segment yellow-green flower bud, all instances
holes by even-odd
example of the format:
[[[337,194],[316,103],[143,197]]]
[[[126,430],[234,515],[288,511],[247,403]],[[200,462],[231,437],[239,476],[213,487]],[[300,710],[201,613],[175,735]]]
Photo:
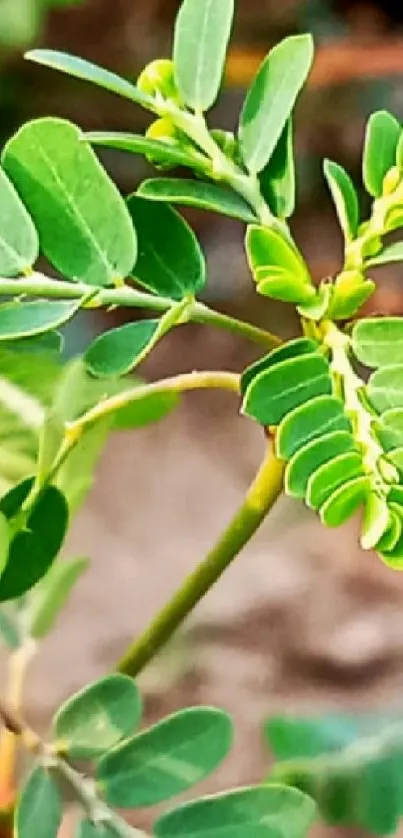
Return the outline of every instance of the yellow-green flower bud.
[[[383,195],[386,196],[392,194],[396,190],[400,183],[402,179],[402,173],[398,167],[394,165],[387,173],[384,178],[383,183]]]
[[[137,81],[137,87],[144,93],[154,98],[159,96],[166,100],[172,101],[179,105],[183,104],[176,83],[173,62],[169,59],[157,59],[148,64],[139,77]]]

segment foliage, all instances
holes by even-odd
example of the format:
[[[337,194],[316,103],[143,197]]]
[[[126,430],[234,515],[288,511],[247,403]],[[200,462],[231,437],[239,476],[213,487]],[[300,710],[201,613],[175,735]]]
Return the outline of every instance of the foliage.
[[[229,753],[233,724],[223,711],[209,707],[186,708],[137,733],[142,704],[131,677],[142,670],[253,535],[283,490],[317,512],[325,526],[337,527],[361,509],[361,544],[395,569],[403,567],[403,317],[359,317],[361,307],[375,290],[372,270],[385,263],[403,261],[403,246],[384,237],[403,226],[403,128],[394,116],[382,111],[369,118],[363,152],[363,182],[372,200],[370,218],[362,221],[355,184],[340,164],[325,160],[324,172],[344,240],[344,260],[339,274],[316,285],[287,224],[296,202],[293,130],[295,105],[312,65],[313,45],[309,34],[287,38],[270,51],[245,98],[236,134],[209,127],[205,115],[217,99],[234,12],[233,0],[182,0],[174,31],[173,58],[153,61],[134,84],[80,58],[42,49],[27,54],[29,59],[107,89],[152,113],[152,122],[144,136],[111,132],[86,134],[65,119],[46,116],[23,125],[4,147],[0,172],[0,461],[0,633],[19,666],[47,634],[88,564],[88,559],[59,557],[71,517],[87,493],[109,430],[144,426],[171,411],[182,391],[210,387],[227,389],[241,397],[241,412],[261,426],[267,452],[239,510],[217,543],[143,634],[132,643],[114,673],[84,688],[55,712],[50,740],[42,740],[20,720],[19,707],[0,703],[0,714],[7,729],[33,756],[33,768],[23,787],[14,816],[18,837],[56,838],[66,785],[83,806],[77,836],[137,835],[112,807],[135,808],[163,802],[189,789],[212,772]],[[315,797],[324,815],[387,834],[403,810],[395,774],[401,757],[397,738],[356,744],[356,725],[347,721],[270,721],[268,731],[275,752],[283,761],[268,782],[179,805],[156,820],[154,832],[162,838],[243,834],[303,838],[313,818]],[[264,330],[214,311],[196,299],[206,285],[206,265],[203,251],[189,226],[174,206],[189,205],[236,218],[246,224],[245,253],[257,294],[295,306],[301,325],[299,336],[286,342]],[[258,343],[263,356],[240,375],[223,371],[188,372],[146,385],[129,376],[171,329],[193,322],[218,326]],[[59,330],[80,310],[123,306],[150,310],[154,315],[99,334],[81,357],[65,364]],[[145,155],[158,172],[125,201],[92,150],[100,145]],[[47,259],[55,279],[37,270],[39,256]],[[385,804],[381,791],[386,776],[395,796]],[[163,174],[180,166],[190,170],[186,179]]]

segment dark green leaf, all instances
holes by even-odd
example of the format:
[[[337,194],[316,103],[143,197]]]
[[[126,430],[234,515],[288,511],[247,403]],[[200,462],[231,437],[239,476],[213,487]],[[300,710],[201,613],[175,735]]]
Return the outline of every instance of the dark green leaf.
[[[352,451],[354,447],[354,441],[352,435],[344,431],[334,431],[311,441],[293,455],[286,467],[285,480],[285,488],[287,493],[299,498],[304,498],[306,494],[310,477],[325,463],[342,454]]]
[[[378,111],[370,116],[367,126],[365,140],[363,160],[363,178],[365,187],[371,196],[378,197],[382,195],[384,178],[387,173],[396,164],[396,152],[401,130],[401,126],[394,116],[385,111]]]
[[[12,277],[23,273],[34,265],[39,255],[39,245],[38,236],[34,225],[24,205],[21,201],[14,187],[0,167],[0,274],[6,277]]]
[[[138,233],[139,243],[139,254],[135,270],[135,277],[138,282],[152,292],[178,300],[190,294],[195,294],[203,288],[205,281],[205,261],[199,244],[192,230],[178,213],[166,204],[155,203],[132,195],[128,201],[128,207]]]
[[[0,340],[19,339],[41,334],[62,325],[74,316],[81,304],[81,300],[66,302],[51,301],[15,302],[0,304]]]
[[[336,209],[340,225],[347,241],[353,240],[356,236],[359,223],[359,210],[358,197],[353,183],[349,175],[340,165],[329,160],[325,160],[324,165],[324,172]]]
[[[313,45],[311,35],[299,35],[287,38],[273,48],[262,64],[247,96],[241,116],[240,131],[240,141],[244,162],[251,173],[260,173],[268,163],[279,141],[280,137],[293,110],[297,97],[307,78],[313,58]]]
[[[57,788],[48,772],[40,767],[35,767],[22,790],[15,816],[15,834],[20,838],[57,838],[62,818],[62,802]]]
[[[48,573],[38,585],[31,596],[27,615],[29,635],[35,639],[42,639],[52,630],[57,618],[67,602],[73,589],[83,573],[90,566],[87,558],[78,558],[67,560],[60,560],[53,565]]]
[[[53,737],[63,751],[76,758],[90,758],[104,753],[133,732],[141,717],[142,706],[140,696],[133,680],[126,675],[114,674],[92,684],[71,697],[58,711],[53,721]]]
[[[52,118],[43,118],[24,125],[6,145],[3,154],[3,166],[15,184],[38,229],[42,250],[49,260],[63,275],[73,280],[81,280],[96,286],[111,285],[130,274],[136,259],[136,237],[126,206],[116,187],[102,167],[90,146],[82,141],[80,130],[68,121]]]
[[[286,219],[293,214],[295,207],[296,188],[295,179],[295,166],[293,144],[293,122],[290,116],[285,126],[269,162],[260,174],[261,191],[273,214],[279,218]]]
[[[4,515],[0,513],[0,577],[4,569],[8,559],[11,535],[8,519]]]
[[[385,247],[380,253],[366,261],[367,267],[374,267],[386,264],[403,261],[403,242],[396,242]]]
[[[54,486],[48,486],[40,495],[33,508],[28,515],[24,528],[18,531],[11,542],[7,562],[0,580],[0,602],[17,598],[35,585],[48,571],[62,546],[68,523],[68,510],[67,503],[62,493]],[[21,506],[30,491],[32,481],[28,480],[17,486],[0,500],[0,511],[10,520],[20,512]]]
[[[258,787],[243,788],[209,797],[185,804],[160,817],[154,825],[154,833],[159,838],[236,838],[277,838],[281,835],[291,838],[304,838],[313,821],[315,813],[315,804],[310,798],[295,789],[274,785],[267,785]]]
[[[176,21],[174,39],[173,56],[177,84],[185,104],[197,111],[206,111],[213,105],[218,94],[221,82],[234,11],[234,0],[206,0],[202,3],[198,0],[183,0]]]
[[[288,460],[304,445],[316,438],[335,431],[352,431],[351,422],[344,413],[344,407],[342,401],[330,395],[319,396],[296,408],[287,415],[281,423],[276,436],[276,450],[279,457]]]
[[[338,527],[350,518],[364,501],[368,493],[370,486],[368,477],[362,476],[351,479],[338,488],[334,492],[326,501],[320,510],[320,516],[323,523],[329,527]]]
[[[340,486],[348,480],[363,474],[363,469],[362,456],[354,450],[334,457],[330,462],[326,462],[319,467],[310,477],[308,481],[306,493],[306,503],[314,509],[320,508],[331,494]]]
[[[100,377],[122,375],[129,372],[142,358],[143,352],[151,341],[158,328],[159,320],[140,320],[106,332],[96,338],[87,350],[84,357],[87,368],[93,375]]]
[[[312,340],[305,338],[299,338],[287,342],[257,361],[246,369],[243,373],[241,379],[241,392],[244,396],[248,386],[257,375],[267,369],[284,360],[306,354],[310,354],[314,352],[319,348],[319,344]]]
[[[93,145],[99,145],[122,150],[137,154],[142,154],[150,160],[154,160],[161,164],[169,164],[174,167],[192,167],[198,163],[205,165],[206,159],[196,152],[182,148],[179,144],[170,143],[140,135],[111,132],[88,132],[83,135],[87,141]]]
[[[154,106],[152,99],[140,91],[133,85],[116,74],[78,57],[57,51],[44,49],[35,49],[26,53],[25,57],[31,61],[60,71],[77,78],[84,80],[108,90],[143,106],[148,109],[153,110]]]
[[[242,412],[258,421],[262,425],[277,425],[292,410],[310,399],[320,395],[331,394],[332,388],[328,364],[325,358],[318,354],[311,354],[281,362],[256,376],[248,388],[243,403]]]
[[[193,206],[243,220],[247,223],[255,221],[256,217],[247,203],[236,193],[224,186],[206,182],[180,178],[153,178],[142,183],[137,191],[138,195],[149,200],[167,202],[174,204]]]
[[[373,407],[380,413],[391,408],[398,408],[403,407],[403,364],[394,364],[389,366],[385,366],[373,373],[369,379],[366,391],[369,400]]]
[[[148,806],[176,795],[189,788],[211,773],[228,753],[232,743],[232,724],[230,719],[223,711],[207,707],[196,707],[183,710],[166,718],[156,725],[118,746],[104,756],[98,763],[96,777],[108,803],[125,808]]]
[[[359,321],[355,324],[352,335],[353,339],[353,350],[359,361],[372,368],[389,366],[392,359],[394,363],[403,363],[403,317],[383,317],[381,318],[367,318]]]

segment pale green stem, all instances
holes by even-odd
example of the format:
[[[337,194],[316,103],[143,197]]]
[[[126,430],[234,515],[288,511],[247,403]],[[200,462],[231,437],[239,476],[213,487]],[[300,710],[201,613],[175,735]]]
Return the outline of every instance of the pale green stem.
[[[203,561],[184,581],[172,598],[162,609],[141,635],[127,650],[118,666],[118,670],[134,677],[151,661],[217,581],[258,529],[280,494],[283,486],[284,464],[274,456],[270,444],[262,465],[249,489],[243,503],[215,546]]]

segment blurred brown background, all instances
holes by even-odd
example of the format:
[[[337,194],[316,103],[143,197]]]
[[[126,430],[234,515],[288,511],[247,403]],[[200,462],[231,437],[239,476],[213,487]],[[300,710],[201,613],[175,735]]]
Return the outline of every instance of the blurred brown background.
[[[261,532],[200,607],[172,645],[142,677],[148,719],[191,702],[218,703],[235,715],[238,742],[231,758],[209,784],[210,789],[260,779],[268,764],[260,740],[260,723],[271,710],[366,709],[400,704],[403,681],[403,579],[357,548],[355,524],[335,533],[323,530],[308,512],[288,501],[281,501]],[[235,510],[258,463],[264,445],[259,430],[237,416],[237,405],[230,395],[192,395],[165,423],[131,435],[116,436],[110,443],[99,472],[97,484],[72,533],[70,550],[91,555],[93,563],[55,634],[40,653],[29,683],[27,706],[35,722],[44,724],[58,699],[111,667],[134,632],[139,630],[214,541]],[[371,110],[386,107],[403,116],[403,6],[399,3],[343,0],[238,0],[235,34],[228,65],[225,92],[210,120],[233,129],[245,89],[264,54],[280,36],[309,29],[316,35],[317,63],[297,113],[299,208],[294,223],[295,234],[317,278],[337,271],[342,245],[321,174],[321,160],[326,155],[344,163],[359,183],[361,150],[365,121]],[[71,118],[85,128],[136,131],[147,125],[147,115],[113,96],[22,61],[22,51],[33,44],[69,50],[133,77],[152,57],[169,55],[172,24],[179,0],[82,0],[73,6],[42,0],[0,0],[0,129],[3,140],[25,119],[48,113]],[[243,256],[241,225],[194,211],[189,216],[206,249],[209,265],[208,300],[219,306],[292,335],[297,327],[288,309],[255,299]],[[175,332],[160,345],[142,372],[150,377],[184,369],[218,367],[240,370],[257,354],[251,347],[211,330],[191,327]],[[139,157],[105,152],[102,158],[125,194],[151,171]],[[403,312],[402,269],[398,266],[380,276],[378,293],[371,304],[377,311]],[[79,320],[68,336],[71,351],[81,348],[107,321]]]

